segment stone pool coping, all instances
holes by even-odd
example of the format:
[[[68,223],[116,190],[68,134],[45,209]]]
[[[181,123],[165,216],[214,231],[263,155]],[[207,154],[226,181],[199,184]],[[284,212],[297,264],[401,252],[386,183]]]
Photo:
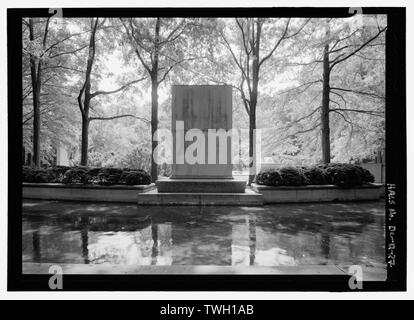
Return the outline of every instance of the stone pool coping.
[[[49,274],[48,271],[51,265],[58,265],[62,268],[63,274],[107,274],[111,275],[118,274],[140,274],[163,275],[174,274],[189,275],[200,274],[198,275],[209,274],[248,274],[252,275],[256,274],[283,275],[349,275],[347,271],[350,267],[347,265],[309,265],[269,267],[263,266],[219,266],[197,265],[193,265],[153,266],[144,266],[104,264],[74,264],[40,263],[22,263],[22,274]],[[363,273],[363,277],[364,281],[385,281],[387,277],[387,272],[386,268],[361,266]]]
[[[342,188],[335,185],[317,185],[295,186],[267,186],[254,183],[251,186],[252,190],[263,195],[264,201],[266,204],[271,203],[288,203],[311,202],[351,201],[372,200],[378,200],[381,196],[383,185],[376,183],[349,188]]]
[[[151,192],[156,190],[155,184],[130,186],[126,185],[111,185],[109,186],[97,185],[49,183],[28,183],[24,182],[22,185],[23,198],[28,199],[81,201],[108,202],[140,203],[138,196],[140,194],[149,196]],[[253,183],[250,189],[264,200],[260,204],[255,205],[268,204],[285,203],[325,202],[338,201],[347,201],[376,200],[380,199],[384,186],[381,184],[375,184],[365,185],[347,189],[332,185],[283,186],[278,187],[259,185]],[[247,195],[250,190],[246,188],[247,193],[239,195]],[[180,196],[186,195],[185,193]]]
[[[112,185],[108,186],[88,184],[72,184],[50,183],[30,183],[24,182],[22,185],[23,198],[28,199],[59,200],[91,201],[102,202],[117,202],[136,203],[138,194],[155,188],[155,184],[145,185]]]

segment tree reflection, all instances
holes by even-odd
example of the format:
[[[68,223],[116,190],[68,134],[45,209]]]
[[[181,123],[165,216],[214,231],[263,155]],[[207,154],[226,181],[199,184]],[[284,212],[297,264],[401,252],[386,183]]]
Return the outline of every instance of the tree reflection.
[[[79,214],[57,215],[52,218],[46,215],[25,217],[23,228],[23,252],[24,262],[43,262],[95,264],[102,263],[137,265],[214,265],[259,266],[300,265],[336,263],[381,263],[384,259],[384,220],[382,216],[359,211],[355,212],[345,211],[345,206],[334,205],[338,212],[319,210],[322,206],[310,206],[297,206],[290,210],[269,208],[203,208],[197,210],[193,208],[180,214],[180,209],[173,209],[165,214],[150,215],[145,212],[137,215]]]
[[[33,240],[32,242],[33,246],[33,262],[41,262],[41,257],[40,240],[40,236],[39,231],[35,230],[37,231],[33,231],[33,236],[32,234]]]
[[[85,264],[89,264],[89,260],[88,241],[88,229],[86,226],[81,229],[81,235],[82,251],[82,255]]]

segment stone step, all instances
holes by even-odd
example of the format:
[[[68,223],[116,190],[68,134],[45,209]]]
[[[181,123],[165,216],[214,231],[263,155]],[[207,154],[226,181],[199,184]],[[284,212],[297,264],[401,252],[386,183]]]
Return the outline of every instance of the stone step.
[[[211,205],[248,206],[263,206],[263,196],[247,188],[245,193],[171,193],[161,193],[157,190],[153,190],[138,194],[138,205],[167,205],[165,206],[174,205],[200,205],[204,206]]]
[[[228,179],[162,179],[156,181],[156,185],[159,193],[244,193],[246,188],[246,181],[242,180]]]

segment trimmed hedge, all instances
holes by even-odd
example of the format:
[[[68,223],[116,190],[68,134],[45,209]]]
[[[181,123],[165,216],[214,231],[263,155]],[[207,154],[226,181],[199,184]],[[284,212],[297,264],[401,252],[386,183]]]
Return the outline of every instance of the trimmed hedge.
[[[307,184],[312,184],[319,185],[330,184],[329,179],[327,172],[323,169],[318,167],[311,167],[307,168],[304,168],[304,174],[307,180]]]
[[[66,171],[70,169],[70,167],[64,166],[57,166],[44,169],[45,168],[38,169],[34,169],[30,167],[25,166],[22,170],[23,182],[50,183],[57,183],[62,182]]]
[[[374,176],[367,170],[359,166],[351,164],[331,163],[333,164],[327,164],[308,167],[287,167],[279,169],[270,169],[262,171],[256,176],[255,182],[260,185],[277,186],[292,186],[315,185],[322,185],[331,184],[346,188],[368,184],[374,182]]]
[[[139,169],[138,170],[126,168],[122,169],[118,168],[92,168],[80,166],[74,167],[56,166],[54,167],[37,169],[29,167],[23,167],[22,172],[22,178],[23,182],[48,183],[58,183],[71,184],[75,183],[88,184],[113,185],[117,184],[134,185],[147,185],[151,183],[150,175],[146,171]]]

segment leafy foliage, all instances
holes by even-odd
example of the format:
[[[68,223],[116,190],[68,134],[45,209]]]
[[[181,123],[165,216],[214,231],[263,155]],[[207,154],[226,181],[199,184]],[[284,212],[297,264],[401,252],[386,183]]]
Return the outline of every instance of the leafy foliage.
[[[356,185],[360,185],[374,182],[374,176],[367,170],[359,166],[350,164],[333,163],[329,164],[321,165],[319,167],[325,171],[328,178],[329,183],[337,185],[343,187],[351,187]]]
[[[262,129],[261,156],[273,158],[274,162],[289,166],[296,166],[317,164],[321,161],[320,130],[321,77],[322,67],[320,57],[325,43],[329,43],[332,52],[330,56],[332,61],[342,54],[346,55],[377,32],[377,26],[386,26],[386,16],[366,16],[363,26],[356,24],[353,18],[337,18],[327,21],[323,18],[312,18],[298,34],[285,40],[261,66],[256,115],[257,128]],[[47,19],[33,17],[35,40],[29,40],[28,19],[23,19],[22,93],[23,111],[23,144],[26,153],[32,153],[33,137],[33,109],[30,70],[30,55],[42,60],[41,81],[40,135],[41,161],[43,165],[50,166],[56,163],[56,140],[66,145],[69,151],[71,165],[79,165],[81,121],[77,100],[85,76],[90,28],[90,18],[51,18],[45,51],[42,42]],[[254,60],[253,52],[246,51],[242,43],[249,44],[250,39],[243,39],[241,29],[246,36],[253,20],[226,18],[162,18],[161,25],[159,65],[160,71],[158,96],[159,108],[159,127],[168,128],[170,124],[170,86],[175,83],[192,84],[230,84],[233,88],[233,128],[248,128],[249,122],[242,94],[249,93],[247,79],[241,85],[242,73],[220,33],[221,31],[246,72]],[[377,152],[385,148],[385,35],[381,36],[332,70],[330,102],[331,162],[360,161],[373,158]],[[149,125],[133,118],[121,118],[109,121],[92,121],[90,125],[88,167],[126,167],[150,170],[151,136]],[[134,52],[137,47],[132,45],[121,20],[107,18],[97,31],[95,64],[91,74],[91,92],[110,91],[146,74],[145,69]],[[151,82],[149,78],[127,89],[110,95],[98,95],[91,102],[91,117],[104,117],[129,114],[151,119]],[[261,20],[260,58],[264,58],[272,49],[283,32],[287,19],[270,18]],[[134,27],[144,62],[150,64],[152,51],[144,49],[153,43],[155,18],[135,18],[130,21]],[[300,29],[305,19],[292,18],[289,25],[289,35]],[[248,139],[242,139],[242,151],[249,149]],[[323,180],[319,172],[305,173],[305,175],[316,175]],[[43,180],[44,174],[40,174],[34,179]],[[326,26],[330,31],[328,35],[323,31]],[[129,27],[129,19],[123,21]]]
[[[374,182],[374,177],[369,171],[359,166],[350,164],[333,163],[331,164],[321,165],[309,167],[290,167],[278,169],[272,169],[261,171],[256,177],[256,183],[263,185],[274,186],[290,186],[313,185],[319,185],[332,184],[347,188],[367,184]]]
[[[256,177],[256,182],[259,184],[275,186],[298,186],[307,184],[307,180],[302,169],[301,168],[287,167],[286,168],[267,170],[260,172]]]
[[[75,167],[66,171],[63,179],[62,182],[66,184],[75,183],[85,183],[85,185],[88,181],[88,177],[87,172],[88,174],[88,168],[84,167]]]
[[[118,184],[135,185],[143,185],[150,184],[151,180],[149,175],[146,171],[139,169],[131,169],[127,168],[123,169],[117,168],[91,168],[79,166],[75,167],[58,166],[40,169],[24,166],[22,169],[22,178],[24,182],[43,183],[59,183],[70,184],[72,183],[110,185]]]
[[[133,170],[124,172],[124,174],[123,178],[125,182],[123,182],[127,185],[146,185],[151,183],[151,179],[149,175],[144,170],[140,170],[132,171]]]
[[[326,172],[322,168],[316,167],[304,167],[304,174],[309,184],[321,185],[328,184],[329,180]]]

